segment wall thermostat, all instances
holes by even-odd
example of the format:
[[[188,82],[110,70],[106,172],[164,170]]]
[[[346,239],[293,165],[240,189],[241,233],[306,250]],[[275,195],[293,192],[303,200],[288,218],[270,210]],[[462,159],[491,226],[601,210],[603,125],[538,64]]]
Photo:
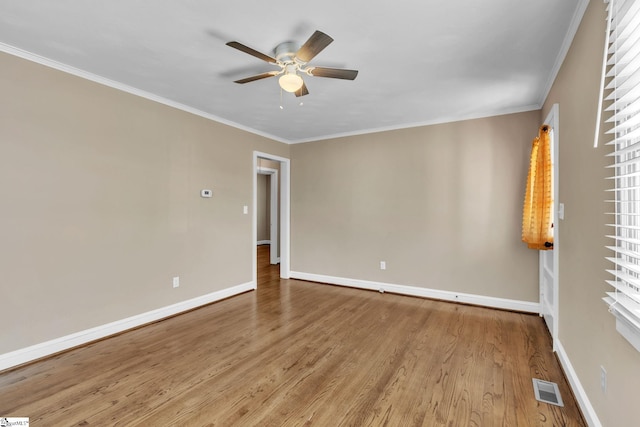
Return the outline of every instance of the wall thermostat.
[[[208,189],[205,189],[201,190],[201,197],[206,198],[211,198],[212,196],[212,190]]]

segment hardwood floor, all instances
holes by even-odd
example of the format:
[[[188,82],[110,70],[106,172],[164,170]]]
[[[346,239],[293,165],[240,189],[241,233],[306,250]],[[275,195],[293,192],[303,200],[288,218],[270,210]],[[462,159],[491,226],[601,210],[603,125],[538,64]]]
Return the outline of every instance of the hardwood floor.
[[[277,267],[268,266],[268,247],[260,247],[259,289],[14,370],[0,373],[0,416],[28,416],[32,426],[453,426],[585,426],[555,357],[541,318],[537,316],[291,280],[279,280]],[[558,407],[534,400],[532,377],[557,382],[566,406]]]

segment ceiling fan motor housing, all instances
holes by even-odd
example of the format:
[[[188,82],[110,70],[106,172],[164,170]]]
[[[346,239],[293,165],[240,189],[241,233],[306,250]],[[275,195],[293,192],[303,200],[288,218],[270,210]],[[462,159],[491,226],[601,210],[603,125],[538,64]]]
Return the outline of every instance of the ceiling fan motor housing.
[[[286,64],[295,63],[295,55],[298,50],[298,46],[293,41],[288,41],[279,44],[274,51],[276,59],[280,62]]]

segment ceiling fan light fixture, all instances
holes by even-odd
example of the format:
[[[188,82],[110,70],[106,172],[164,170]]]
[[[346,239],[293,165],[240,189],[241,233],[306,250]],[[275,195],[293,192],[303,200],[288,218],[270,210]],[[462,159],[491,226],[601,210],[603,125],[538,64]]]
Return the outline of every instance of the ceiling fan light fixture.
[[[303,85],[303,80],[300,76],[295,73],[286,73],[279,78],[279,84],[282,89],[288,92],[292,93],[298,91]]]

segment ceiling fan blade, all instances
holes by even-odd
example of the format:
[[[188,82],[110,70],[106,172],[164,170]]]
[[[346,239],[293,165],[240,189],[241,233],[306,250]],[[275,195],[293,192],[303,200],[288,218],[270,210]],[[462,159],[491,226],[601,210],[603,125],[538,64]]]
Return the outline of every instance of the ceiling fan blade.
[[[251,76],[243,79],[237,80],[236,79],[235,83],[243,84],[270,77],[275,76],[279,74],[279,71],[270,71],[272,72],[268,72],[257,75]]]
[[[322,32],[316,30],[312,35],[296,53],[296,58],[305,63],[309,62],[312,59],[332,42],[333,42],[333,38]]]
[[[308,94],[309,94],[308,90],[305,83],[303,81],[303,84],[301,88],[297,91],[295,92],[295,96],[298,97],[304,96]]]
[[[276,64],[277,60],[274,58],[251,48],[236,41],[227,42],[226,45],[239,50],[246,53],[258,58],[266,62]]]
[[[358,70],[339,69],[335,68],[321,67],[313,67],[308,71],[311,75],[319,77],[334,78],[350,80],[354,80],[358,74]]]

